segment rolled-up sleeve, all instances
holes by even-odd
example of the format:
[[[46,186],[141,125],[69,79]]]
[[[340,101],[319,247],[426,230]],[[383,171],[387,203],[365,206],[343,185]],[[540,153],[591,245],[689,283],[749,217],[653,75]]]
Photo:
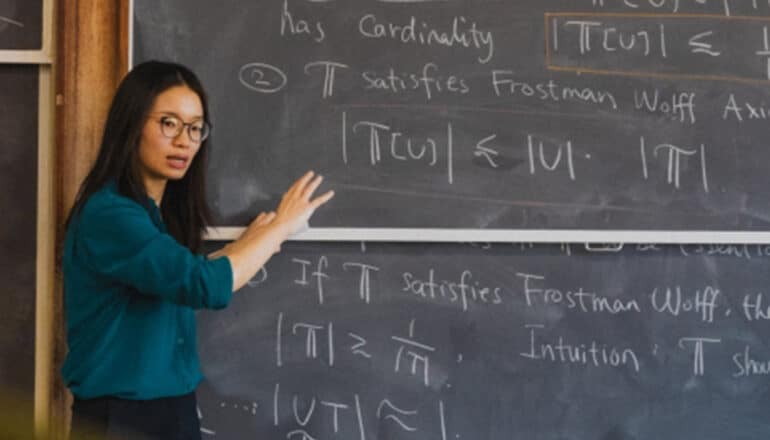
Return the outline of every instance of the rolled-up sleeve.
[[[204,256],[194,254],[155,224],[147,210],[138,203],[124,197],[108,196],[104,197],[93,197],[82,210],[75,240],[77,257],[82,259],[86,266],[102,276],[130,286],[142,294],[156,296],[168,301],[198,309],[203,308],[219,309],[225,307],[232,297],[233,277],[229,259],[225,257],[209,260]]]

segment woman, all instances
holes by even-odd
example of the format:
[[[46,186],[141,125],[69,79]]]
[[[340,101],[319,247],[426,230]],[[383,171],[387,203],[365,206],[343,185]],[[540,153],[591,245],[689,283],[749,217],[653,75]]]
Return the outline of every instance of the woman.
[[[198,255],[210,216],[204,195],[206,160],[210,127],[205,93],[197,77],[185,67],[172,63],[149,62],[136,66],[121,83],[110,107],[97,160],[81,187],[69,217],[63,255],[65,306],[69,351],[62,370],[65,382],[75,397],[73,405],[73,435],[118,438],[200,439],[194,390],[202,379],[196,348],[194,309],[226,307],[233,292],[241,288],[280,247],[281,243],[305,225],[314,211],[333,196],[331,191],[313,199],[322,178],[309,172],[292,185],[274,212],[260,214],[237,240],[208,256]]]

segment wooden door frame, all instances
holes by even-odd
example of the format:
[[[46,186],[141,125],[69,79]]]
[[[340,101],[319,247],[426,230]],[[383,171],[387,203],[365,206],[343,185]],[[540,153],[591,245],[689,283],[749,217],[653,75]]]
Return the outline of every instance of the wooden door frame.
[[[108,108],[115,90],[128,69],[128,46],[129,0],[56,0],[54,75],[55,100],[48,105],[55,105],[52,151],[48,152],[45,162],[54,168],[52,181],[42,185],[55,196],[46,202],[50,208],[54,220],[39,237],[39,241],[55,243],[55,248],[38,268],[49,277],[43,283],[38,318],[35,411],[35,425],[38,438],[68,439],[71,396],[63,382],[60,371],[66,352],[66,336],[65,332],[61,273],[55,262],[60,260],[65,220],[81,184],[96,156]]]

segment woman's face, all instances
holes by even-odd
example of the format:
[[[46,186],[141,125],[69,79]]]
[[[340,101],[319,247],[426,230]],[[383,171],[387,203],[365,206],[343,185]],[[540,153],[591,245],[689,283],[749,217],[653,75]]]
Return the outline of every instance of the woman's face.
[[[194,139],[204,123],[202,105],[200,99],[196,93],[186,86],[176,86],[166,90],[157,96],[143,129],[138,154],[143,181],[148,192],[161,191],[169,179],[178,180],[184,176],[201,144],[199,140]],[[173,135],[180,130],[179,135]]]

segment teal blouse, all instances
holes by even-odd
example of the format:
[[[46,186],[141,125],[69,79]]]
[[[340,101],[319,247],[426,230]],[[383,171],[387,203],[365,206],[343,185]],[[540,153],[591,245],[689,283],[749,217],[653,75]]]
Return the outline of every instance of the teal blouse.
[[[75,396],[83,399],[104,396],[112,396],[129,399],[148,399],[181,395],[193,391],[202,379],[196,345],[195,309],[206,308],[217,309],[225,307],[231,299],[233,283],[232,269],[228,258],[224,257],[211,260],[191,252],[168,234],[157,206],[149,197],[144,205],[119,194],[115,183],[107,185],[89,198],[78,216],[72,219],[66,234],[63,256],[64,291],[68,352],[62,371],[65,382]]]

